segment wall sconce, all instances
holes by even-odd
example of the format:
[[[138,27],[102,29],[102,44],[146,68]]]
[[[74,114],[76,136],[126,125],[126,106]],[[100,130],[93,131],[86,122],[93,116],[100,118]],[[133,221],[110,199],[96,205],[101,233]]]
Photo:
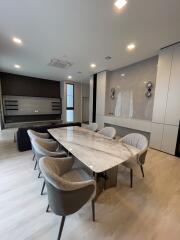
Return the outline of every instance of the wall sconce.
[[[151,93],[153,86],[153,85],[151,81],[148,81],[146,84],[146,90],[147,88],[145,95],[145,96],[149,98],[150,97],[152,96],[152,91]]]
[[[115,88],[111,88],[111,99],[114,99],[115,97]]]

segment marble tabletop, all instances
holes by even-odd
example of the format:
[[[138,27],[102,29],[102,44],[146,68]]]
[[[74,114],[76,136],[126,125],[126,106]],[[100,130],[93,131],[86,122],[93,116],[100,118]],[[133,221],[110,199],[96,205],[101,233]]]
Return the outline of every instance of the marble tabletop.
[[[106,137],[102,135],[80,127],[74,126],[72,127],[67,127],[51,129],[48,129],[49,133],[62,145],[78,159],[89,168],[96,173],[104,172],[130,159],[135,158],[139,152],[139,149],[129,145],[121,143],[119,140],[113,140]]]

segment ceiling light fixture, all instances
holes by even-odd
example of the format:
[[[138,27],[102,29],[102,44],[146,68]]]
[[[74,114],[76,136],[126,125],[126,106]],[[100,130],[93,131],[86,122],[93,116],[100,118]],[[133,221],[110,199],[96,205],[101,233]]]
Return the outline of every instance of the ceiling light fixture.
[[[16,64],[13,66],[17,69],[20,69],[22,67],[20,65]]]
[[[131,44],[127,45],[127,50],[130,51],[134,50],[136,47],[137,46],[133,43],[129,43]]]
[[[19,45],[23,44],[22,43],[22,40],[20,38],[14,37],[12,38],[14,39],[12,39],[14,43],[18,44]]]
[[[110,56],[106,56],[105,59],[106,60],[108,61],[112,59],[112,57]]]
[[[90,65],[91,68],[95,68],[96,66],[97,65],[93,63],[91,64]]]
[[[72,79],[72,75],[71,77],[69,74],[68,79]]]
[[[121,75],[122,77],[126,77],[124,76],[127,74],[123,73]]]
[[[117,0],[114,4],[118,9],[122,9],[127,3],[127,1],[125,0]]]

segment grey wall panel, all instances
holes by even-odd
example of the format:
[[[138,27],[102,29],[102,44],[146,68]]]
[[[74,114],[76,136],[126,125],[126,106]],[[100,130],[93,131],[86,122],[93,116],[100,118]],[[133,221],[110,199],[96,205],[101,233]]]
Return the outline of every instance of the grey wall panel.
[[[152,120],[152,114],[154,98],[154,93],[156,81],[157,67],[158,57],[156,56],[129,66],[109,72],[108,77],[109,87],[108,95],[106,96],[109,100],[107,108],[107,113],[115,113],[115,106],[117,101],[117,97],[119,92],[123,92],[127,93],[129,91],[132,99],[131,101],[133,105],[132,107],[133,109],[132,118],[144,120]],[[145,96],[146,88],[145,83],[149,81],[153,83],[152,97],[148,98]],[[115,88],[115,99],[112,100],[110,96],[111,92],[110,93],[111,88]],[[123,106],[129,105],[129,99],[125,99],[123,102]],[[125,76],[121,75],[125,73]]]
[[[105,123],[105,126],[110,126],[115,128],[117,132],[117,135],[121,138],[127,135],[127,134],[134,133],[138,133],[142,134],[147,137],[148,141],[150,140],[150,134],[149,132],[141,131],[133,129],[123,127],[114,125],[113,124],[109,124]]]
[[[48,98],[36,97],[16,96],[3,96],[4,115],[7,116],[26,115],[40,115],[57,114],[61,115],[61,103],[59,98]]]

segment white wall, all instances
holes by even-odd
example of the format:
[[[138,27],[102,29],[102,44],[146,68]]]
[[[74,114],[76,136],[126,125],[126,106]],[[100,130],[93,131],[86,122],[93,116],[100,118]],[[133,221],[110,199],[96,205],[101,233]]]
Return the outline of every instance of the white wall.
[[[93,108],[93,77],[92,75],[89,81],[89,122],[92,122],[92,118]]]
[[[103,128],[104,126],[104,122],[103,124],[102,117],[105,115],[106,111],[106,101],[107,83],[107,71],[104,71],[97,74],[97,88],[96,105],[96,122],[98,123],[99,129]]]
[[[89,120],[89,90],[90,92],[89,87],[89,83],[82,83],[82,122],[88,122]]]

